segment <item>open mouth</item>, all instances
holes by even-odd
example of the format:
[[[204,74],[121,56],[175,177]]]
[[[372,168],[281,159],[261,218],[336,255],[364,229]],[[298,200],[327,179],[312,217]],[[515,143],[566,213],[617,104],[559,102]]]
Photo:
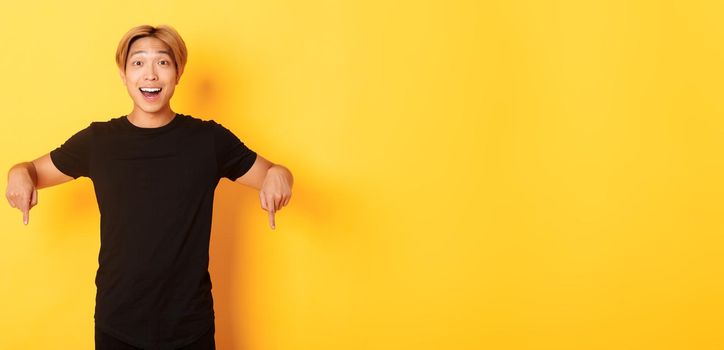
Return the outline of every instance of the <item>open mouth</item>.
[[[157,98],[157,97],[160,93],[162,89],[160,88],[139,88],[139,89],[144,96],[145,97],[152,100]]]

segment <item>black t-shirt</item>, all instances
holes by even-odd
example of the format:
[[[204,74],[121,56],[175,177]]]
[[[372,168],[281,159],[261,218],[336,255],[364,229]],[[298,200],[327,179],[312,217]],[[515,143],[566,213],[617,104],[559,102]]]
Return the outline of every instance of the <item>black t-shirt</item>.
[[[159,349],[182,347],[207,332],[215,320],[208,267],[210,234],[214,192],[222,176],[233,181],[248,171],[256,159],[256,153],[248,148],[228,129],[212,120],[204,120],[177,113],[169,123],[157,128],[141,128],[131,123],[125,115],[102,122],[93,122],[50,153],[52,161],[60,171],[75,178],[85,176],[92,180],[100,213],[100,240],[99,265],[95,281],[97,288],[95,314],[96,326],[104,332],[137,347]]]

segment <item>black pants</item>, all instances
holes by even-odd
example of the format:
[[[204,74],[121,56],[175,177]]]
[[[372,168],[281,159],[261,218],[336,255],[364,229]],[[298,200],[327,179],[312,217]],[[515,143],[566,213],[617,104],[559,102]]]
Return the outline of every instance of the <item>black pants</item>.
[[[96,327],[95,330],[95,350],[144,350],[128,344],[109,335],[103,332]],[[215,327],[212,323],[212,326],[207,333],[191,344],[190,344],[176,350],[215,350],[215,341],[214,337],[215,333]]]

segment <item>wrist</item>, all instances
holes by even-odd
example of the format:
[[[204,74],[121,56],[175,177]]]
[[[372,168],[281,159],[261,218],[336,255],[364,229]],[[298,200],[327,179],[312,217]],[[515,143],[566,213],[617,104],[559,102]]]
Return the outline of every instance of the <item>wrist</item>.
[[[24,175],[22,174],[29,175],[30,173],[28,167],[26,163],[18,163],[10,168],[8,175],[11,176]]]
[[[8,175],[8,181],[10,181],[10,178],[17,177],[26,177],[30,178],[34,185],[36,183],[35,179],[36,175],[34,164],[31,162],[24,162],[15,165],[9,170]]]
[[[291,172],[285,167],[279,164],[275,164],[268,168],[267,171],[267,175],[271,174],[278,175],[279,175],[285,178],[290,185],[293,183],[293,178]]]
[[[280,171],[283,167],[281,165],[277,164],[273,164],[266,170],[269,172],[273,172]]]

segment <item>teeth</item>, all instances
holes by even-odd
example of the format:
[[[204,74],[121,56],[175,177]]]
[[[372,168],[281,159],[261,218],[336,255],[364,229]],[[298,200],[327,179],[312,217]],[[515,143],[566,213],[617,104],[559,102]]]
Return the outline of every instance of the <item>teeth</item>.
[[[139,90],[146,92],[158,92],[162,89],[158,88],[142,88]]]

